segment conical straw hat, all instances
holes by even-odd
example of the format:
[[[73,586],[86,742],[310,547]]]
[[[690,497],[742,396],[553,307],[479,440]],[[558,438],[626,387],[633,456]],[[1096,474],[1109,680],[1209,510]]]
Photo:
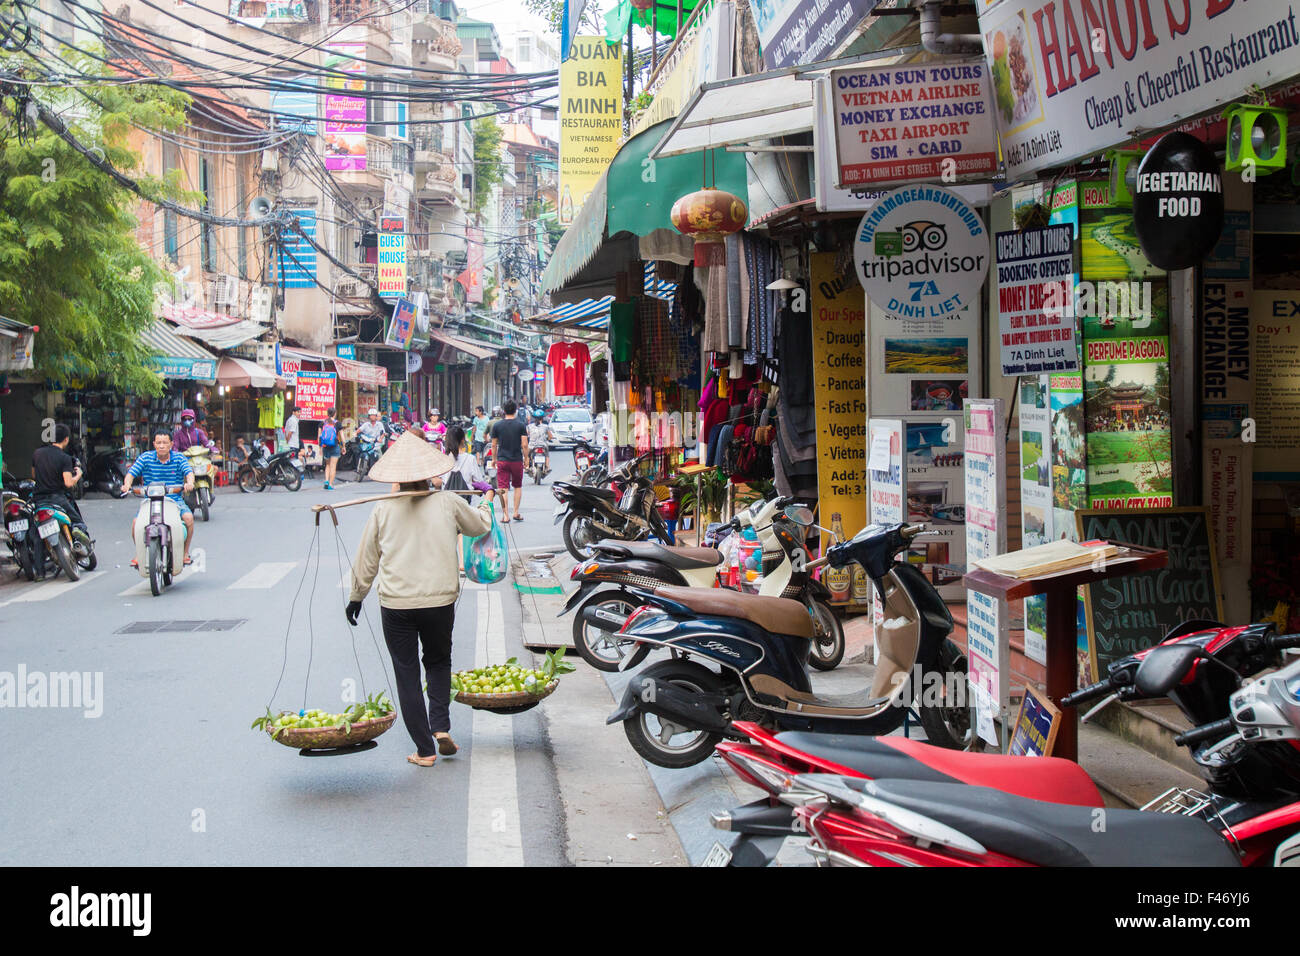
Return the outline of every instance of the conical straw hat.
[[[410,430],[403,433],[370,469],[369,475],[376,480],[387,482],[415,482],[443,475],[454,469],[456,461]]]

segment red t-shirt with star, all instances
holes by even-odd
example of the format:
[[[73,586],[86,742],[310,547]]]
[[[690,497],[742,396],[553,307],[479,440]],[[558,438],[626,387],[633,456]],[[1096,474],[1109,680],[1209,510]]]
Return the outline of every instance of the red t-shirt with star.
[[[587,345],[580,342],[564,342],[555,342],[550,348],[546,360],[552,371],[553,392],[558,396],[573,396],[585,394],[587,366],[590,362],[590,354]]]

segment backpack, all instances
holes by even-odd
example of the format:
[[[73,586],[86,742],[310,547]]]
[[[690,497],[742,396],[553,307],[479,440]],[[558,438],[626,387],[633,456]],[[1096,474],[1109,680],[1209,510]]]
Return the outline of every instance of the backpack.
[[[330,424],[323,425],[320,435],[320,445],[331,447],[337,445],[337,431],[334,425]]]
[[[443,477],[443,489],[449,491],[457,491],[470,490],[461,472],[454,470]]]

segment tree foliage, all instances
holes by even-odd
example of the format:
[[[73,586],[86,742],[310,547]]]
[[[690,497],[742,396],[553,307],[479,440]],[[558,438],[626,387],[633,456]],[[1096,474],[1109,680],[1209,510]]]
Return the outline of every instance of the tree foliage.
[[[473,125],[474,145],[474,179],[473,212],[481,214],[493,188],[503,180],[503,163],[500,149],[502,138],[502,129],[493,117],[479,117]]]
[[[132,208],[137,198],[32,116],[25,87],[10,87],[0,99],[0,313],[40,327],[35,346],[36,371],[62,381],[103,377],[117,390],[157,395],[163,387],[139,334],[154,321],[154,287],[166,274],[135,241]],[[41,103],[60,115],[78,142],[102,154],[115,167],[142,183],[149,195],[185,199],[174,177],[163,181],[138,173],[139,158],[128,146],[131,124],[172,130],[184,127],[188,95],[162,86],[99,84],[83,88],[99,105],[65,87],[33,86]],[[81,57],[80,69],[94,73],[95,61]]]

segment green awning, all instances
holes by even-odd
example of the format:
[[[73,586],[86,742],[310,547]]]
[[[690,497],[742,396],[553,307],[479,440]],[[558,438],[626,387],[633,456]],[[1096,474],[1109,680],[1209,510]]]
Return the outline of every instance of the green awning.
[[[703,187],[706,167],[710,184],[748,200],[745,154],[718,149],[676,156],[650,161],[648,155],[673,123],[668,119],[629,139],[622,147],[559,242],[543,274],[541,287],[549,293],[558,290],[595,258],[604,244],[621,236],[645,236],[658,229],[674,229],[669,215],[678,198]]]
[[[659,34],[675,38],[677,34],[677,0],[657,0],[658,16],[656,23],[653,14],[655,7],[648,5],[644,11],[633,8],[628,0],[620,0],[618,6],[606,14],[606,41],[611,44],[619,42],[626,37],[630,20],[648,30],[655,25]],[[702,3],[707,3],[711,0],[682,0],[681,7],[683,20],[689,22],[691,14]]]

